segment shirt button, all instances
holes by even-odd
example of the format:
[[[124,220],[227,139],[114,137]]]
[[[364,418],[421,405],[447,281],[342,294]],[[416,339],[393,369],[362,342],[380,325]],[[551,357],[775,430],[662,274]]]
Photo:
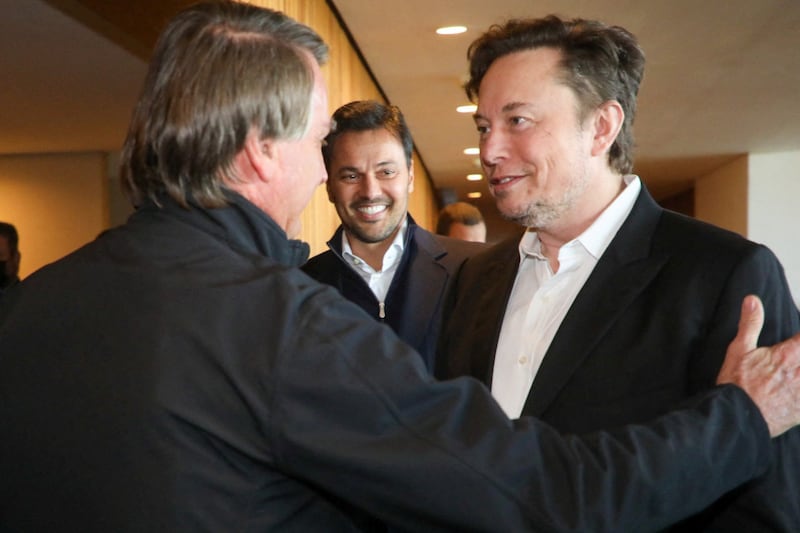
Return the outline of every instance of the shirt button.
[[[527,364],[528,360],[528,357],[526,356],[520,356],[518,360],[519,365],[523,366]]]

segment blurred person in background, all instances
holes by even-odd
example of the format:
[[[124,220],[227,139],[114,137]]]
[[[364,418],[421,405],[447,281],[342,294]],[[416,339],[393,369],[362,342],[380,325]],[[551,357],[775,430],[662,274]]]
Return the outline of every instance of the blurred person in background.
[[[475,206],[466,202],[455,202],[445,206],[439,211],[436,233],[440,235],[444,235],[453,238],[467,241],[485,243],[487,229],[482,215],[479,209]]]

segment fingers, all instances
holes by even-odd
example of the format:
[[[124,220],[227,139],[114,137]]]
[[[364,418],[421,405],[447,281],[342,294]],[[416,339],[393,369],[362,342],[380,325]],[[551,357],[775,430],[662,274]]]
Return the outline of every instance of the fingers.
[[[764,321],[764,311],[763,306],[759,298],[753,295],[748,295],[743,300],[737,335],[731,344],[736,346],[739,353],[749,352],[757,347],[757,343]]]
[[[764,320],[763,306],[756,296],[748,296],[743,301],[737,336],[730,344],[718,378],[718,383],[734,383],[746,391],[758,406],[770,429],[771,435],[775,436],[800,423],[800,334],[774,346],[757,348],[757,343]]]
[[[744,388],[741,378],[747,367],[764,359],[763,355],[759,358],[753,359],[758,339],[764,320],[764,312],[762,303],[758,297],[750,295],[743,299],[737,335],[729,344],[725,359],[718,375],[717,383],[735,383]]]
[[[755,393],[751,395],[761,411],[769,427],[772,436],[776,436],[793,427],[800,424],[800,334],[770,348],[770,381],[764,380],[763,392],[754,386]]]

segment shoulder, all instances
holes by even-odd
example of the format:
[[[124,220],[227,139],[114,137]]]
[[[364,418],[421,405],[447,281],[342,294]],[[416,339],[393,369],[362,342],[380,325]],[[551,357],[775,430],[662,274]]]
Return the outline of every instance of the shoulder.
[[[501,263],[506,264],[510,267],[515,268],[519,261],[519,243],[523,233],[520,233],[492,245],[488,245],[468,260],[467,267],[472,270],[481,269],[486,268],[497,263]]]
[[[328,250],[309,259],[301,268],[307,274],[315,279],[319,279],[331,277],[338,269],[341,265],[341,261],[332,251]]]
[[[450,260],[455,260],[461,262],[489,248],[487,244],[460,240],[432,233],[417,226],[414,233],[414,240],[418,248],[424,251],[435,258],[449,257]]]
[[[442,248],[446,250],[448,254],[465,259],[477,255],[491,247],[484,243],[465,241],[440,235],[433,235],[433,236]]]
[[[717,260],[732,259],[738,257],[753,255],[773,255],[770,251],[764,246],[749,240],[737,233],[685,215],[665,210],[659,223],[654,243],[656,247],[669,248],[676,250],[681,250],[698,258],[713,258]]]

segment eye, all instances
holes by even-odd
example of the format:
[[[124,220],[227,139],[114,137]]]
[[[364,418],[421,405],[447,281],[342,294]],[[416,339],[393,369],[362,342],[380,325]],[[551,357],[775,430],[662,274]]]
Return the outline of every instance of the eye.
[[[518,116],[512,116],[514,117],[510,117],[509,122],[512,126],[516,126],[521,125],[529,121],[526,117]]]
[[[481,135],[485,134],[489,132],[489,127],[486,125],[480,124],[476,124],[476,128],[479,134]]]
[[[386,177],[390,178],[394,176],[396,174],[396,170],[394,169],[390,169],[386,168],[388,169],[382,169],[379,173],[381,178],[382,177]]]
[[[353,173],[348,173],[350,174],[343,174],[339,176],[340,181],[349,182],[354,182],[358,180],[358,175]]]

